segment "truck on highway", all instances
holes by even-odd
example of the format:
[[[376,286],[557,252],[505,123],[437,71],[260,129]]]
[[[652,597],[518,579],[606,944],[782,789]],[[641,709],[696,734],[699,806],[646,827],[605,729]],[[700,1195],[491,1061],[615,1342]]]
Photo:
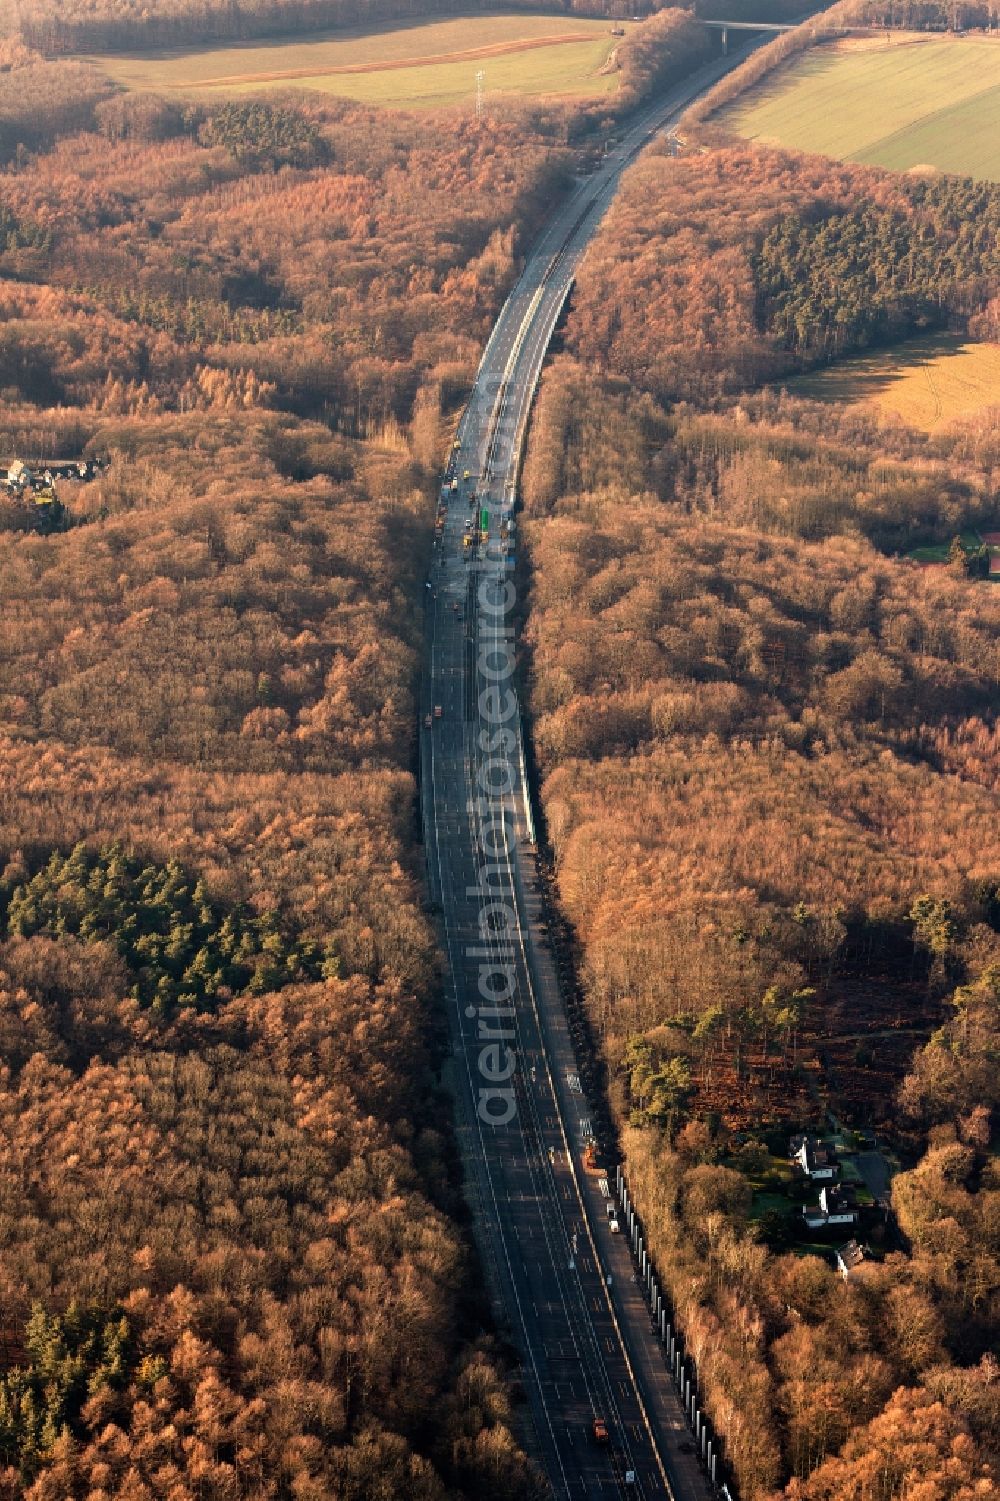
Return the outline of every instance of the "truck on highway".
[[[595,1442],[601,1446],[610,1444],[610,1436],[607,1424],[604,1418],[599,1416],[594,1416],[592,1424],[592,1434]]]
[[[489,512],[487,508],[481,508],[479,512],[479,530],[481,543],[487,544],[489,536]]]

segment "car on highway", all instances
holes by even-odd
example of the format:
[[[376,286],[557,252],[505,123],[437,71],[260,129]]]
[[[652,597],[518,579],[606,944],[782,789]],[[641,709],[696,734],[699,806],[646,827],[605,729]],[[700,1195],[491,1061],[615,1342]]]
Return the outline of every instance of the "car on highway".
[[[477,1185],[481,1177],[493,1210],[483,1214],[482,1239],[538,1264],[538,1286],[559,1288],[566,1296],[532,1302],[519,1296],[515,1278],[502,1280],[504,1320],[528,1370],[536,1353],[560,1348],[566,1326],[579,1328],[594,1378],[592,1392],[607,1392],[608,1407],[587,1414],[576,1383],[532,1382],[526,1393],[534,1428],[548,1435],[543,1447],[554,1490],[582,1496],[635,1496],[632,1449],[640,1461],[642,1495],[674,1494],[652,1471],[664,1471],[659,1451],[674,1448],[684,1409],[666,1383],[650,1405],[648,1424],[637,1423],[646,1404],[632,1365],[659,1358],[660,1340],[643,1299],[630,1293],[628,1256],[613,1270],[616,1308],[609,1332],[604,1320],[613,1277],[600,1263],[622,1211],[615,1201],[602,1229],[595,1213],[600,1160],[585,1181],[577,1171],[585,1144],[559,1092],[554,1128],[546,1123],[542,1142],[535,1131],[483,1136],[475,1127],[475,1091],[457,1091]],[[460,873],[478,868],[480,820],[463,815],[479,769],[463,755],[463,720],[477,685],[477,650],[465,652],[449,608],[464,578],[458,558],[495,557],[501,521],[507,520],[506,557],[487,566],[490,587],[502,586],[514,565],[516,535],[508,496],[521,459],[527,422],[503,420],[506,415],[525,417],[549,347],[553,314],[569,293],[580,257],[617,187],[619,170],[649,135],[649,119],[658,127],[678,116],[694,87],[685,79],[682,100],[669,93],[635,123],[612,131],[610,163],[558,213],[526,262],[524,278],[496,323],[497,339],[476,380],[465,418],[470,438],[450,455],[449,483],[477,464],[460,491],[474,525],[466,530],[459,501],[447,527],[433,578],[445,593],[427,642],[430,692],[448,693],[454,724],[429,735],[421,760],[422,796],[436,836],[426,842],[427,863],[453,960],[455,994],[474,997],[481,970],[461,940],[470,916],[470,893]],[[550,1095],[549,1063],[571,1058],[572,1026],[563,1011],[555,961],[532,902],[524,902],[520,887],[533,879],[531,854],[512,838],[512,859],[501,874],[501,890],[509,890],[517,934],[527,933],[540,980],[536,1003],[522,1009],[520,1040]],[[571,1280],[564,1283],[568,1247],[563,1235],[536,1236],[540,1215],[558,1226],[564,1220],[565,1169],[580,1182],[583,1240],[597,1228],[597,1246],[573,1246]],[[693,1463],[678,1478],[677,1501],[708,1501],[715,1489]],[[461,1004],[447,1007],[455,1051],[474,1061],[479,1039],[465,1028]],[[615,1236],[615,1252],[624,1251],[626,1218]],[[441,768],[442,738],[455,760]],[[533,1090],[526,1096],[533,1112],[538,1102]],[[500,396],[507,360],[509,384]]]

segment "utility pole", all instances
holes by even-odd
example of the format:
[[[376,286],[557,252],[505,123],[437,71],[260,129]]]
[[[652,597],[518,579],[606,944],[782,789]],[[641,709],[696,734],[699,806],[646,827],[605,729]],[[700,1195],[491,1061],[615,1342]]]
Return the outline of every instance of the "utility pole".
[[[484,91],[483,87],[485,78],[485,70],[478,70],[475,75],[476,83],[476,119],[481,120],[483,116],[484,100]]]

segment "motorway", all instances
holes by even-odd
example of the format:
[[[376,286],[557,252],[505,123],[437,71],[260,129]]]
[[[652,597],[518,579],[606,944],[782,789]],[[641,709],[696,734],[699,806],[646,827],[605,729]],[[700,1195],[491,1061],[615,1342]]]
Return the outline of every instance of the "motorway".
[[[448,1069],[477,1240],[491,1293],[522,1359],[530,1445],[557,1497],[578,1501],[622,1496],[707,1501],[715,1494],[698,1456],[633,1269],[625,1236],[611,1231],[608,1179],[584,1167],[590,1117],[544,926],[514,675],[516,484],[530,410],[546,353],[582,253],[616,192],[622,171],[649,140],[676,121],[686,105],[740,59],[731,56],[706,66],[637,117],[596,172],[583,180],[547,224],[493,328],[444,479],[446,505],[427,591],[427,650],[422,694],[421,804],[431,898],[439,911],[448,967],[446,998],[453,1050]],[[595,1418],[607,1425],[607,1443],[595,1437]]]

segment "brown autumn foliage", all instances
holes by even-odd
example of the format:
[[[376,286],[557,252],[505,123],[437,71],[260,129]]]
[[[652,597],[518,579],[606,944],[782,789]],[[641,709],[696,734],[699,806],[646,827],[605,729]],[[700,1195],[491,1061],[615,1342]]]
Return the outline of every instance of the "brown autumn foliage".
[[[147,510],[123,511],[52,538],[19,538],[7,551],[5,598],[34,619],[40,677],[6,700],[2,812],[8,888],[58,848],[118,844],[159,862],[178,859],[222,902],[271,915],[336,948],[343,979],[222,1006],[213,1018],[159,1023],[137,1011],[119,962],[68,937],[11,938],[2,948],[8,1195],[2,1303],[8,1370],[23,1369],[26,1319],[36,1302],[57,1313],[76,1301],[128,1322],[128,1368],[35,1455],[6,1441],[8,1495],[165,1494],[270,1495],[285,1485],[324,1487],[331,1494],[478,1492],[484,1473],[513,1496],[531,1485],[515,1440],[496,1356],[466,1346],[467,1252],[451,1218],[458,1206],[443,1111],[432,1082],[434,1034],[429,1007],[437,966],[411,859],[413,782],[408,770],[416,583],[396,569],[382,512],[360,486],[283,485],[284,506],[258,489],[253,516],[235,448],[221,450],[234,471],[205,511],[146,491]],[[203,591],[227,534],[251,569],[215,599]],[[53,718],[29,716],[45,681],[61,702]],[[122,612],[113,601],[128,577],[141,593]],[[403,505],[394,524],[398,542],[417,521]]]
[[[965,742],[980,747],[997,676],[995,596],[948,575],[889,561],[857,537],[808,544],[697,516],[677,515],[669,504],[611,489],[565,498],[526,530],[534,572],[529,627],[535,743],[546,775],[544,798],[565,902],[586,951],[591,1000],[613,1058],[625,1035],[672,1020],[745,1007],[779,975],[787,986],[817,982],[834,962],[891,963],[913,899],[932,888],[978,917],[976,888],[996,872],[990,848],[975,835],[994,807],[992,787],[976,766],[972,777],[941,776],[937,745],[947,727],[956,761]],[[559,397],[557,370],[543,393],[535,443],[543,441],[549,394]]]
[[[564,154],[557,145],[511,121],[493,121],[487,130],[459,116],[412,119],[305,98],[179,111],[172,103],[125,97],[91,110],[89,132],[59,139],[51,150],[0,173],[8,228],[0,270],[19,284],[7,286],[2,381],[40,405],[87,405],[113,412],[187,408],[254,396],[361,434],[392,419],[405,422],[421,384],[453,404],[513,271],[517,237],[530,234],[562,179]]]
[[[116,460],[110,471],[73,500],[76,520],[106,514],[107,520],[79,525],[57,538],[24,543],[6,559],[0,629],[8,643],[0,689],[8,726],[70,745],[108,745],[120,752],[246,772],[310,770],[333,772],[406,765],[413,731],[412,685],[420,636],[412,602],[419,596],[427,510],[412,463],[370,447],[358,454],[352,479],[291,481],[278,474],[268,453],[290,431],[263,416],[213,419],[199,413],[179,418],[131,419],[114,430],[103,428],[105,442],[142,445],[148,457],[137,461]],[[201,446],[202,484],[169,461],[170,446]],[[34,613],[43,598],[51,600],[42,619]],[[218,450],[209,458],[204,443],[210,436]]]
[[[5,1146],[0,1224],[0,1494],[6,1497],[206,1498],[536,1496],[539,1482],[517,1442],[504,1355],[484,1332],[446,1103],[439,1089],[438,953],[422,905],[414,838],[415,687],[434,480],[450,415],[526,235],[561,172],[559,154],[545,139],[447,121],[434,126],[295,101],[184,116],[160,101],[101,99],[67,127],[54,120],[4,170],[0,462],[95,453],[108,462],[94,481],[60,488],[64,528],[38,536],[23,501],[0,507],[3,680],[0,694],[0,1100]],[[223,914],[217,942],[253,930],[274,966],[293,950],[328,956],[268,988],[210,984],[206,1006],[146,1007],[137,958],[154,943],[153,913],[126,915],[104,876],[79,877],[83,924],[32,909],[37,880],[79,846],[103,873],[123,859],[166,878],[203,912]],[[167,967],[194,952],[179,906],[155,950]]]
[[[622,377],[663,399],[687,398],[703,404],[849,353],[934,328],[961,326],[984,310],[1000,276],[1000,187],[956,178],[918,179],[741,142],[715,151],[672,158],[656,146],[630,171],[587,260],[573,296],[576,315],[567,329],[567,348],[589,367]]]
[[[748,386],[815,359],[826,306],[856,298],[865,275],[893,276],[913,212],[930,238],[964,198],[962,183],[918,204],[889,176],[741,146],[678,162],[648,154],[632,174],[580,271],[560,357],[544,376],[524,476],[528,684],[542,799],[561,904],[575,934],[579,978],[607,1071],[636,1201],[731,1473],[744,1500],[853,1501],[987,1497],[996,1491],[1000,1412],[994,1342],[1000,1307],[995,1130],[1000,887],[991,831],[997,823],[997,595],[962,569],[923,569],[900,553],[996,519],[996,414],[927,437],[857,410],[843,411]],[[785,1195],[768,1149],[783,1157],[789,1128],[826,1125],[828,1108],[844,1123],[880,1123],[907,1160],[892,1184],[892,1218],[862,1275],[843,1283],[823,1257],[788,1253]],[[941,305],[986,331],[996,271],[961,250],[940,271]],[[911,330],[927,313],[916,276],[866,335]],[[774,293],[782,278],[800,320],[789,344],[776,337]]]
[[[869,1026],[876,989],[893,994],[897,1027],[928,1015],[927,962],[912,911],[921,891],[950,906],[956,928],[940,963],[952,975],[997,955],[996,864],[981,831],[996,819],[996,769],[944,772],[934,746],[944,726],[978,744],[995,676],[996,601],[967,583],[890,563],[856,538],[806,545],[671,512],[662,502],[608,493],[567,498],[526,530],[534,577],[529,631],[536,744],[546,773],[542,794],[563,904],[580,942],[581,976],[620,1112],[634,1110],[628,1049],[644,1038],[659,1065],[681,1059],[696,1092],[672,1126],[711,1108],[741,1126],[815,1108],[796,1080],[823,1080],[814,1060],[851,989],[867,987]],[[687,1197],[694,1174],[729,1159],[725,1132],[681,1130],[675,1158],[655,1127],[628,1132],[627,1153],[633,1184],[726,1452],[745,1496],[768,1494],[787,1473],[805,1476],[878,1415],[894,1389],[952,1350],[957,1363],[978,1360],[1000,1313],[1000,1272],[992,1228],[997,1198],[980,1147],[969,1148],[948,1211],[934,1201],[930,1162],[895,1181],[894,1206],[914,1254],[887,1262],[856,1294],[819,1267],[808,1340],[788,1312],[800,1306],[783,1289],[803,1274],[798,1258],[777,1259],[753,1241],[727,1201]],[[958,1120],[982,1101],[980,1057],[996,1044],[995,1016],[983,1016],[980,1048],[965,1069],[938,1043],[906,1085],[915,1120],[927,1096],[937,1119]],[[957,1222],[950,1242],[921,1241],[915,1226],[949,1212]],[[987,1475],[985,1453],[969,1440],[960,1475]],[[899,633],[901,613],[916,627],[908,646]],[[881,1299],[890,1299],[902,1326],[888,1325]],[[836,638],[844,655],[821,659]]]

